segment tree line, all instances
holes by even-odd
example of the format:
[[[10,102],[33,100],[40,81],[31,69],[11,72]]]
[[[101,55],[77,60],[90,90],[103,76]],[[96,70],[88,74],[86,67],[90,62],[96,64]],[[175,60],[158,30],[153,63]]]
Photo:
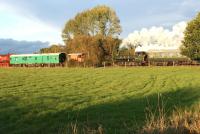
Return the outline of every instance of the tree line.
[[[118,37],[122,31],[121,25],[120,24],[120,20],[117,15],[115,11],[111,8],[107,6],[103,5],[104,6],[99,6],[89,9],[77,14],[75,17],[67,21],[62,32],[62,37],[65,44],[64,46],[60,45],[61,44],[56,45],[52,45],[52,46],[48,48],[44,48],[40,50],[40,53],[64,52],[69,53],[85,53],[85,62],[91,63],[97,65],[102,63],[102,61],[109,61],[113,62],[115,57],[119,54],[119,50],[124,53],[134,55],[134,47],[129,47],[121,49],[119,48],[122,40]],[[182,42],[181,50],[181,54],[186,56],[194,60],[200,60],[200,12],[194,19],[189,22],[184,34],[185,36]],[[127,44],[127,46],[131,46],[131,44]]]

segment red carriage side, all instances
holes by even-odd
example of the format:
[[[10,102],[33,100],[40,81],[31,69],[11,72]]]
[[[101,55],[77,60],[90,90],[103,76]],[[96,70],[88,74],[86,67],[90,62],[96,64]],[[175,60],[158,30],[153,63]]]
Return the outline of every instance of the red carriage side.
[[[7,55],[0,55],[0,67],[9,67],[10,65],[10,54],[5,54]]]

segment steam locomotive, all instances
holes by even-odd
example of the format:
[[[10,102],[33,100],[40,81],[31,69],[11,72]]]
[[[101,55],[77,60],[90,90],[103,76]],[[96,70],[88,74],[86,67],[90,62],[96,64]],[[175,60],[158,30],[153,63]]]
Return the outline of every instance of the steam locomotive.
[[[150,57],[148,53],[146,52],[137,52],[133,55],[118,55],[115,59],[115,64],[121,66],[151,66],[149,65],[156,66],[171,66],[188,65],[200,65],[199,62],[190,60],[189,58],[185,57],[181,56],[183,57]]]

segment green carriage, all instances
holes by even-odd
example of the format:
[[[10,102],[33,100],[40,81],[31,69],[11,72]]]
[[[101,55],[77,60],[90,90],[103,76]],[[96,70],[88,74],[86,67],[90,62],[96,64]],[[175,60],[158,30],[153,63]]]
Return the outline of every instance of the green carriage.
[[[10,64],[13,66],[21,66],[25,65],[28,66],[32,65],[35,66],[33,65],[42,66],[47,66],[51,65],[55,66],[63,64],[66,60],[66,54],[64,53],[48,53],[44,54],[27,54],[11,55],[10,58]]]

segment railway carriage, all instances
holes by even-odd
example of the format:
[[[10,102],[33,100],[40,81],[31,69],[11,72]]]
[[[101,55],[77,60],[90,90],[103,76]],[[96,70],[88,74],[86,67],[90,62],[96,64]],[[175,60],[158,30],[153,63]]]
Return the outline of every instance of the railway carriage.
[[[8,55],[0,55],[0,67],[9,67],[10,65],[10,54],[6,54]]]
[[[66,62],[66,54],[64,53],[48,53],[46,54],[27,54],[11,55],[10,58],[10,62],[11,66],[58,66],[62,65],[63,67],[65,60]]]

